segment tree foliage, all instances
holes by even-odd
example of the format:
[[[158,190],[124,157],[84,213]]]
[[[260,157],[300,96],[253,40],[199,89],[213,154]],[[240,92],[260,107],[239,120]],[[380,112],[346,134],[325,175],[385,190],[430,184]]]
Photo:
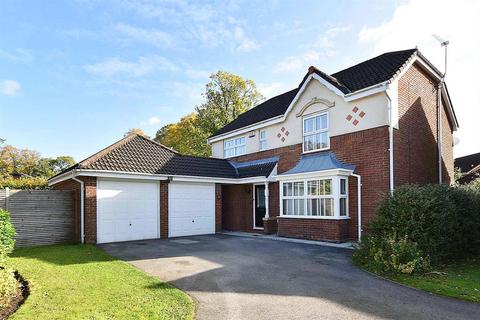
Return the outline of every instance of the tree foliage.
[[[142,129],[138,128],[131,128],[124,134],[124,138],[125,137],[131,134],[136,134],[147,138],[150,139],[150,138]]]
[[[260,102],[263,98],[253,81],[225,71],[218,71],[210,76],[210,82],[206,84],[205,91],[202,96],[206,99],[204,103],[196,107],[195,112],[184,117],[177,123],[169,124],[158,130],[154,140],[173,148],[181,153],[200,156],[211,156],[211,151],[206,140],[210,136],[244,112],[250,109]]]
[[[169,124],[161,128],[156,135],[155,140],[183,154],[202,156],[210,156],[209,148],[205,146],[207,137],[204,131],[201,130],[198,124],[198,119],[197,114],[193,113],[181,118],[179,123]]]
[[[10,186],[33,186],[34,188],[43,187],[47,178],[58,173],[76,163],[73,158],[69,156],[60,156],[56,158],[42,158],[38,152],[27,149],[20,149],[10,145],[0,146],[0,187]],[[21,179],[12,179],[15,174],[21,175]]]

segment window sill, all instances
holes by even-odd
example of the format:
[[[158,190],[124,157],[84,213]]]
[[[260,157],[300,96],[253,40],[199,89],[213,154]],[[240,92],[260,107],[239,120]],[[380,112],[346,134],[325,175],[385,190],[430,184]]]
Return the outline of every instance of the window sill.
[[[326,151],[330,150],[330,147],[325,148],[306,151],[303,151],[303,154],[315,153],[316,152]]]
[[[290,218],[297,219],[304,219],[323,220],[347,220],[352,219],[348,216],[343,217],[329,216],[299,216],[285,215],[281,215],[277,217],[279,218],[283,218],[290,219]]]

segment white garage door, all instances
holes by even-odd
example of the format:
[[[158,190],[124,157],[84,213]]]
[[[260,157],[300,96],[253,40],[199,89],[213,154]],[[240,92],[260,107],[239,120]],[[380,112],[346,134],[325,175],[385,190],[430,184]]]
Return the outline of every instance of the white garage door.
[[[97,186],[97,242],[100,243],[135,240],[159,238],[159,186],[158,182],[143,182],[119,180],[107,180],[99,179]]]
[[[202,184],[174,182],[169,184],[169,236],[172,237],[215,233],[215,184]]]

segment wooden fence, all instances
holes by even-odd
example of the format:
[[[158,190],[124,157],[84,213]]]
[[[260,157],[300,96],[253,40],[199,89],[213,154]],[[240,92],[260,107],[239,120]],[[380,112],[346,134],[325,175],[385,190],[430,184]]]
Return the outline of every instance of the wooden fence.
[[[73,192],[60,190],[0,190],[0,208],[8,210],[11,214],[11,218],[17,232],[16,241],[16,246],[21,247],[65,243],[70,243],[74,241],[74,219],[75,201]]]

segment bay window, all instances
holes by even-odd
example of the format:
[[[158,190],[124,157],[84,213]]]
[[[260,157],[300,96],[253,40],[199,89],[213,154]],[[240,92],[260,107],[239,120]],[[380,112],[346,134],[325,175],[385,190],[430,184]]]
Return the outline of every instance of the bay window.
[[[224,141],[224,156],[225,158],[237,156],[242,155],[246,153],[245,138],[246,137],[241,137],[237,138]]]
[[[337,177],[319,178],[312,178],[296,181],[286,181],[281,183],[281,216],[331,219],[348,217],[348,179],[345,177]]]
[[[329,148],[328,121],[328,113],[324,113],[316,115],[303,118],[303,151],[308,152],[322,150]]]

